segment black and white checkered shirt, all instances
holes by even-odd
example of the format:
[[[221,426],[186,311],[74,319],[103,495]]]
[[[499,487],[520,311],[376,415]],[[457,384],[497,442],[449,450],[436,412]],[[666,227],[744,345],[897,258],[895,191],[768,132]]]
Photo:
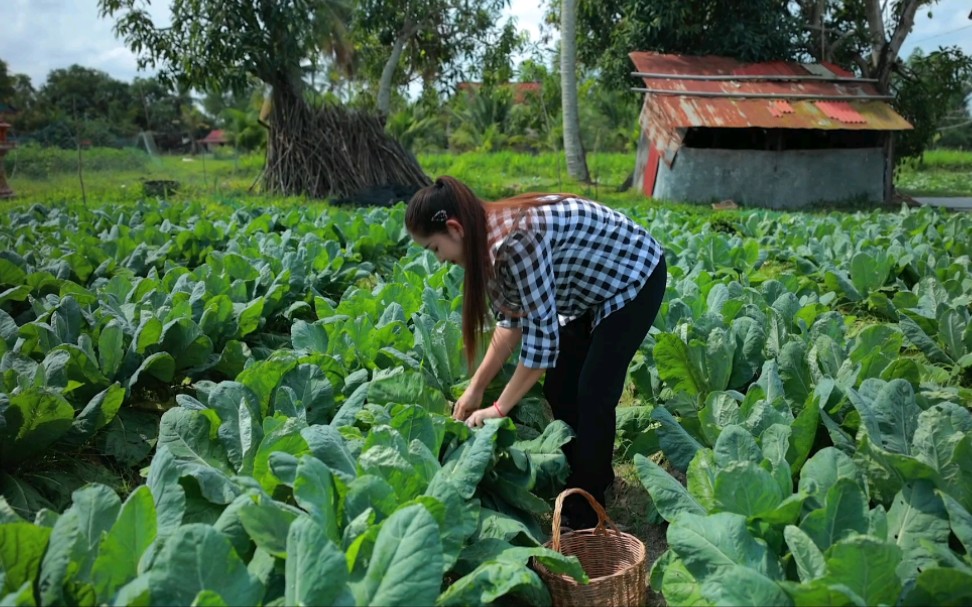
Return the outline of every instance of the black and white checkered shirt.
[[[555,367],[559,351],[559,320],[575,318],[590,310],[594,313],[593,326],[635,298],[663,255],[662,248],[643,227],[617,211],[584,199],[568,198],[552,204],[520,210],[505,210],[488,214],[490,251],[496,275],[489,289],[493,311],[499,327],[522,328],[523,336],[520,359],[528,368],[542,369]]]

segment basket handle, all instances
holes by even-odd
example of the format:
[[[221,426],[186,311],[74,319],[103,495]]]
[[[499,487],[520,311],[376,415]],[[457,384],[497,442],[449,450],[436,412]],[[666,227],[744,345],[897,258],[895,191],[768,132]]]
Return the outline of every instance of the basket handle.
[[[578,494],[583,496],[595,511],[598,517],[598,523],[594,531],[595,533],[602,534],[606,532],[605,523],[617,534],[621,533],[598,501],[588,492],[580,488],[569,488],[560,493],[556,499],[553,518],[552,541],[551,547],[555,552],[560,552],[562,510],[565,498],[571,495]]]

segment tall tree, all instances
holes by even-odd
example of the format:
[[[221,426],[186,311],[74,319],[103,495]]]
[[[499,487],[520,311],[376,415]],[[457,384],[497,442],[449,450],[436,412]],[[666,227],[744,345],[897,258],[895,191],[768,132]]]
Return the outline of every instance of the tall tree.
[[[7,63],[0,59],[0,102],[5,102],[9,103],[14,94],[14,76],[9,72]]]
[[[115,79],[104,72],[74,64],[66,68],[52,70],[38,93],[39,101],[51,110],[81,119],[92,120],[101,119],[124,131],[131,131],[129,112],[133,101],[130,84]]]
[[[135,134],[138,130],[132,121],[133,98],[130,84],[111,78],[107,73],[78,65],[52,70],[31,101],[27,112],[18,116],[17,125],[21,133],[30,132],[35,140],[44,144],[75,147],[82,141],[98,146],[117,146]]]
[[[899,61],[900,50],[913,27],[916,14],[920,9],[933,7],[940,0],[797,0],[796,5],[804,31],[802,51],[816,60],[856,66],[863,76],[877,79],[879,87],[886,92],[890,90],[892,76]]]
[[[469,66],[476,65],[483,52],[489,49],[503,8],[509,5],[509,0],[480,0],[474,3],[467,0],[358,0],[352,28],[363,56],[362,63],[365,70],[378,76],[377,107],[382,114],[389,115],[392,91],[396,85],[409,81],[417,75],[428,82],[434,79],[445,81],[453,80]]]
[[[892,96],[892,105],[915,126],[914,130],[900,133],[893,139],[888,139],[885,150],[888,159],[896,161],[919,156],[932,141],[952,99],[961,93],[965,82],[972,73],[972,59],[957,48],[939,49],[926,55],[919,55],[907,62],[901,60],[900,53],[906,39],[912,30],[918,10],[931,10],[940,0],[798,0],[797,8],[804,26],[803,53],[817,61],[831,61],[840,65],[854,66],[861,77],[876,79],[879,90]],[[893,186],[893,172],[887,171],[885,186],[886,194],[890,196]]]
[[[561,74],[564,147],[567,163],[568,174],[573,178],[585,183],[590,181],[586,158],[581,137],[578,106],[578,91],[576,75],[577,67],[576,63],[577,47],[576,27],[578,4],[579,0],[563,0],[561,8]]]
[[[385,134],[377,117],[353,112],[333,103],[314,108],[308,103],[303,75],[326,56],[340,65],[350,64],[351,49],[347,32],[351,7],[341,0],[171,0],[171,23],[158,27],[144,7],[150,0],[98,0],[102,15],[117,18],[115,30],[138,55],[139,67],[157,66],[160,79],[176,81],[185,87],[207,91],[244,90],[251,76],[272,87],[264,189],[274,193],[319,196],[349,196],[361,189],[380,184],[423,185],[429,182],[415,160]]]
[[[13,94],[7,101],[15,107],[18,111],[16,122],[19,126],[25,117],[33,116],[37,93],[32,84],[30,77],[25,74],[14,74],[12,77],[12,86]]]
[[[193,104],[191,96],[186,91],[178,92],[156,78],[146,78],[136,77],[131,84],[131,94],[133,105],[131,113],[133,122],[142,130],[160,133],[171,132],[180,130],[184,108]]]

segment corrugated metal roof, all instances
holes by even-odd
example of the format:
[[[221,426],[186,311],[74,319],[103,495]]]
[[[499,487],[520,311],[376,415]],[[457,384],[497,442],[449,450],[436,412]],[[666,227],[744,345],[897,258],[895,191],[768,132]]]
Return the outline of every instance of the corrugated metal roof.
[[[844,128],[875,130],[905,130],[913,127],[885,102],[866,98],[880,95],[880,91],[870,81],[778,80],[784,76],[811,77],[853,78],[853,74],[832,64],[805,65],[778,61],[752,64],[746,64],[734,59],[714,56],[700,57],[639,52],[632,52],[630,56],[638,72],[656,74],[660,76],[643,78],[646,88],[673,93],[648,93],[652,103],[659,106],[655,113],[664,112],[669,123],[676,127],[695,127],[699,126],[833,129]],[[729,77],[723,80],[689,80],[668,78],[663,75],[683,76],[687,75]],[[731,79],[732,76],[771,76],[776,80]],[[780,100],[789,101],[793,107],[793,112],[778,109]],[[809,96],[806,100],[788,100],[787,95]],[[841,104],[818,106],[823,101],[832,102],[834,97]],[[762,98],[746,98],[745,94],[757,94]],[[846,112],[830,112],[837,108],[845,108]],[[813,101],[812,96],[822,96],[821,101]],[[700,92],[707,96],[692,95]]]
[[[866,101],[830,102],[806,100],[787,100],[677,96],[663,96],[655,95],[645,102],[645,111],[649,116],[662,120],[673,127],[699,127],[744,128],[751,127],[792,129],[901,130],[910,129],[911,125],[893,110],[887,103],[880,101]],[[845,108],[843,113],[836,108]]]
[[[687,128],[694,127],[850,130],[905,130],[914,128],[886,102],[867,98],[881,95],[874,83],[865,81],[853,82],[854,75],[838,66],[828,63],[806,65],[779,61],[749,64],[730,58],[714,56],[701,57],[641,52],[631,52],[630,57],[638,73],[653,75],[643,78],[646,88],[663,92],[646,94],[641,120],[643,126],[667,163],[671,163]],[[676,79],[667,76],[690,76],[710,77],[710,79]],[[787,75],[805,79],[784,80]],[[753,76],[766,76],[773,79],[761,80]],[[745,94],[760,95],[746,98]]]
[[[842,78],[855,78],[854,74],[832,63],[804,64],[777,61],[758,63],[745,63],[732,58],[716,56],[696,56],[642,52],[633,52],[629,55],[638,72],[645,72],[678,75],[689,75],[727,76],[738,75],[792,76],[825,76],[830,75]]]

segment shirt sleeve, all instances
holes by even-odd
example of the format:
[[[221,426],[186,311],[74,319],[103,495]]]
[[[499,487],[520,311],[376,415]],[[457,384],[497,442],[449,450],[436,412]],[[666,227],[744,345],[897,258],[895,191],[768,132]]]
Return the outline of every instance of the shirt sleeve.
[[[494,311],[494,316],[496,320],[496,325],[503,328],[510,329],[521,328],[523,324],[522,319],[518,317],[510,317],[499,311]]]
[[[497,316],[499,326],[521,327],[523,331],[520,359],[526,367],[534,369],[545,369],[554,367],[559,353],[559,325],[555,299],[555,286],[552,263],[548,245],[533,232],[518,231],[511,234],[504,245],[508,247],[507,254],[508,269],[517,289],[524,315],[515,319],[501,314]]]

